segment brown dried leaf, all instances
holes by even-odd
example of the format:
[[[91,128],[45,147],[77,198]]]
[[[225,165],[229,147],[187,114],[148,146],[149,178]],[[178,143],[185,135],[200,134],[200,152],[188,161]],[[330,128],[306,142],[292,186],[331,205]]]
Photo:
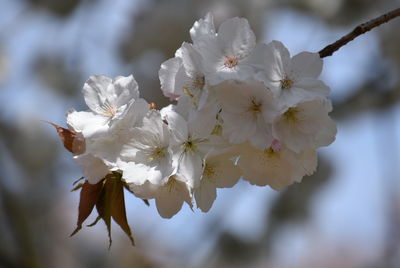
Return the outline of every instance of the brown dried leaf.
[[[74,187],[71,191],[72,192],[76,191],[83,187],[84,185],[84,183],[80,183]]]
[[[111,218],[117,223],[128,236],[134,246],[134,240],[129,226],[127,221],[125,204],[124,199],[124,184],[121,179],[121,174],[114,172],[109,174],[99,183],[92,185],[87,182],[80,184],[74,188],[81,188],[81,197],[79,207],[79,213],[77,227],[71,236],[78,232],[81,228],[82,224],[88,217],[95,206],[98,213],[98,216],[95,221],[87,226],[94,226],[101,218],[105,223],[107,228],[109,239],[109,249],[112,243],[111,232]]]
[[[98,212],[99,216],[105,223],[107,228],[109,239],[109,247],[110,249],[112,243],[111,232],[111,206],[113,197],[114,187],[114,180],[112,174],[108,174],[105,178],[104,186],[101,192],[100,198],[99,198],[97,203],[96,204],[96,208]]]
[[[83,136],[79,133],[75,132],[75,131],[64,128],[54,123],[47,121],[42,121],[48,123],[55,127],[60,138],[63,143],[65,148],[72,153],[77,155],[81,154],[85,152],[85,141]]]
[[[134,240],[129,226],[127,221],[125,204],[124,199],[124,189],[123,184],[120,178],[115,178],[114,183],[113,195],[111,211],[111,215],[114,220],[123,230],[128,236],[131,241],[132,245],[134,245]]]
[[[99,200],[100,196],[102,192],[104,181],[103,183],[103,180],[96,184],[91,184],[86,181],[81,187],[80,198],[78,217],[77,226],[76,228],[71,235],[72,236],[78,232],[82,227],[83,222],[85,221],[92,211],[94,207]]]

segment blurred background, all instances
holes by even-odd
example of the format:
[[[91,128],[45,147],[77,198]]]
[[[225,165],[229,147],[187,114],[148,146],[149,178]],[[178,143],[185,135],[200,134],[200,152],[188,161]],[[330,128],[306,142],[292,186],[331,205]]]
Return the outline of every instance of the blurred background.
[[[319,166],[316,174],[279,192],[241,182],[231,189],[220,190],[210,213],[192,212],[186,204],[180,213],[168,221],[159,217],[153,202],[149,208],[140,200],[126,193],[127,215],[138,246],[133,247],[119,226],[113,225],[113,247],[108,251],[108,237],[103,222],[92,228],[85,227],[75,237],[69,237],[76,224],[79,192],[70,192],[73,181],[81,177],[81,171],[61,144],[54,129],[38,120],[45,119],[65,126],[65,112],[69,109],[86,110],[80,88],[91,74],[112,76],[134,74],[144,98],[162,107],[169,102],[160,92],[158,74],[160,63],[171,57],[183,41],[190,41],[189,30],[193,23],[210,11],[214,14],[217,26],[228,17],[239,16],[248,18],[259,41],[281,40],[293,55],[304,50],[315,52],[349,32],[356,25],[398,7],[400,1],[380,0],[283,0],[202,0],[72,0],[64,1],[42,0],[0,0],[0,267],[246,267],[311,268],[328,267],[363,268],[400,267],[400,51],[399,18],[360,37],[324,60],[322,79],[331,86],[334,109],[332,115],[338,124],[337,140],[330,146],[319,151]],[[87,222],[94,220],[93,214]]]

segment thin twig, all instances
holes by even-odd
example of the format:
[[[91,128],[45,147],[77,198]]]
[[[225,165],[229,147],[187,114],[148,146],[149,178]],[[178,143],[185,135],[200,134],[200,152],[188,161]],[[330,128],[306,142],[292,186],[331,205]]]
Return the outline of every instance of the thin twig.
[[[400,16],[400,7],[369,21],[361,24],[354,28],[355,29],[335,42],[327,46],[318,52],[321,58],[333,55],[332,54],[336,51],[349,42],[368,31],[399,16]]]

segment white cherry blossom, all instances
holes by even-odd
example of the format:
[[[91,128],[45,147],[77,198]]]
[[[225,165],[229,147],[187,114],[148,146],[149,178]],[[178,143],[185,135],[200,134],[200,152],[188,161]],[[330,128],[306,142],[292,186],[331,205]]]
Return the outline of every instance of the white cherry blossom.
[[[129,106],[122,117],[117,121],[113,123],[103,135],[95,137],[91,136],[86,138],[86,152],[89,153],[98,158],[112,170],[118,170],[118,163],[123,145],[127,143],[131,138],[133,134],[131,130],[133,127],[141,125],[143,118],[149,110],[149,105],[144,99],[138,99],[135,101],[130,103]],[[85,122],[82,117],[82,112],[73,112],[68,114],[67,121],[72,128],[79,133],[85,128],[81,126]]]
[[[120,76],[113,79],[100,75],[96,75],[90,77],[86,82],[83,88],[83,92],[86,103],[90,109],[89,111],[84,111],[80,112],[72,111],[69,115],[76,124],[81,126],[82,135],[86,138],[100,136],[106,134],[113,122],[120,120],[133,101],[139,98],[139,93],[137,84],[132,75],[127,77]],[[80,123],[76,121],[82,121]]]
[[[310,101],[302,102],[293,107],[288,108],[284,113],[276,118],[273,124],[273,135],[284,143],[287,147],[296,152],[299,152],[308,148],[316,148],[329,145],[335,140],[335,136],[337,131],[335,122],[330,118],[328,114],[332,109],[331,102],[323,98]]]
[[[123,172],[123,179],[128,183],[141,185],[147,181],[153,184],[159,185],[164,184],[176,169],[172,162],[172,152],[169,146],[170,144],[170,132],[166,124],[162,121],[160,113],[152,109],[147,116],[143,120],[143,126],[135,128],[131,130],[131,140],[123,146],[121,153],[122,161],[127,162],[120,168]]]
[[[312,174],[316,170],[317,162],[317,155],[314,149],[308,149],[299,153],[292,151],[281,144],[276,140],[274,140],[273,144],[269,147],[263,150],[258,150],[248,144],[244,144],[240,146],[241,155],[238,161],[238,166],[242,169],[243,178],[253,184],[260,186],[268,185],[275,190],[279,190],[286,186],[296,182],[301,182],[303,176]]]
[[[271,187],[278,190],[295,182],[301,182],[302,178],[313,173],[317,165],[317,149],[333,142],[337,131],[335,123],[329,116],[333,106],[327,98],[330,89],[319,79],[323,62],[317,53],[302,52],[292,57],[282,43],[275,41],[268,44],[256,44],[256,39],[246,19],[234,18],[224,21],[216,32],[212,16],[209,12],[203,19],[196,21],[190,31],[193,43],[183,43],[173,58],[162,63],[159,73],[161,88],[164,95],[177,102],[158,110],[140,98],[137,84],[133,76],[111,78],[101,75],[91,76],[83,87],[83,94],[89,110],[81,111],[70,110],[67,115],[67,124],[74,134],[85,140],[85,152],[74,156],[74,160],[82,167],[84,177],[91,183],[97,183],[111,172],[118,172],[133,194],[142,199],[154,199],[159,214],[165,218],[170,218],[182,208],[184,202],[192,208],[192,198],[203,213],[209,211],[217,196],[217,188],[232,187],[242,177],[252,184]]]
[[[217,194],[216,188],[226,188],[231,187],[237,183],[241,176],[241,173],[239,167],[234,165],[233,159],[233,155],[228,153],[222,153],[224,154],[213,155],[209,155],[205,160],[203,167],[203,174],[201,179],[200,184],[194,191],[194,195],[198,209],[199,208],[204,212],[209,211],[213,203],[216,198]]]
[[[280,41],[273,41],[267,45],[264,45],[263,53],[264,61],[264,70],[257,73],[256,78],[264,82],[267,87],[271,89],[280,105],[284,107],[289,107],[294,105],[301,101],[310,100],[317,98],[323,98],[329,93],[329,89],[322,81],[317,79],[321,72],[323,62],[317,53],[303,52],[291,57],[286,47]]]
[[[206,81],[212,86],[229,79],[244,80],[252,76],[255,72],[254,65],[261,56],[256,53],[260,51],[256,47],[256,41],[255,36],[246,19],[237,17],[224,21],[220,26],[216,36],[206,35],[201,38],[196,39],[196,45],[203,59],[203,65],[207,74]]]
[[[161,84],[161,88],[165,96],[170,98],[171,100],[175,100],[182,96],[188,97],[195,108],[198,108],[199,102],[206,88],[205,80],[205,76],[202,64],[201,55],[195,50],[191,44],[187,43],[183,43],[180,49],[177,50],[175,57],[163,62],[159,71],[159,76]]]
[[[224,145],[223,141],[217,136],[211,134],[213,126],[205,126],[198,120],[187,122],[181,115],[171,110],[169,110],[165,117],[172,134],[171,147],[173,151],[173,157],[177,164],[177,173],[181,176],[186,179],[187,183],[193,188],[198,186],[203,170],[202,166],[204,158],[206,155],[214,150],[217,150]]]
[[[250,141],[252,145],[258,148],[264,148],[270,145],[272,141],[272,133],[271,124],[277,113],[277,109],[271,92],[260,82],[251,79],[244,82],[226,81],[219,85],[215,89],[215,93],[221,105],[221,117],[223,121],[223,134],[228,137],[229,141],[234,144],[242,143],[246,141]]]

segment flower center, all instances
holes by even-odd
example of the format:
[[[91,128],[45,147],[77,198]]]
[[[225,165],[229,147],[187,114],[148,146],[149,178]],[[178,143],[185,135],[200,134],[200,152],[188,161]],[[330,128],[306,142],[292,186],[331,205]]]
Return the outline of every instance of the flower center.
[[[117,111],[109,102],[107,99],[106,101],[101,107],[102,111],[103,109],[103,114],[108,117],[111,118],[112,118],[116,115]]]
[[[267,158],[279,157],[280,155],[281,150],[280,146],[278,150],[274,144],[271,144],[271,146],[269,148],[265,149],[264,154]]]
[[[281,150],[281,144],[279,140],[275,139],[274,138],[271,144],[271,147],[270,148],[275,152],[280,152]]]
[[[197,146],[194,141],[190,140],[189,140],[185,142],[184,145],[184,150],[185,152],[189,151],[193,151],[196,150]]]
[[[261,112],[262,103],[258,102],[254,99],[251,100],[251,105],[249,106],[248,111],[249,111],[255,115]]]
[[[287,89],[291,88],[293,84],[293,80],[289,79],[291,78],[285,77],[284,79],[280,80],[281,84],[281,89]]]
[[[299,111],[298,109],[294,108],[290,108],[284,113],[284,117],[286,121],[295,123],[296,121],[297,123],[298,119],[297,115]]]
[[[165,151],[165,149],[161,147],[158,147],[154,150],[153,151],[148,159],[148,161],[153,161],[158,159],[163,158],[166,156]]]
[[[203,88],[205,84],[205,77],[203,76],[197,76],[193,81],[193,83],[192,84],[194,89],[201,89],[199,90],[203,89]]]
[[[235,67],[238,63],[238,58],[236,57],[229,57],[225,60],[224,64],[227,68],[231,68]]]

